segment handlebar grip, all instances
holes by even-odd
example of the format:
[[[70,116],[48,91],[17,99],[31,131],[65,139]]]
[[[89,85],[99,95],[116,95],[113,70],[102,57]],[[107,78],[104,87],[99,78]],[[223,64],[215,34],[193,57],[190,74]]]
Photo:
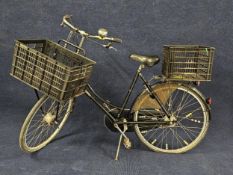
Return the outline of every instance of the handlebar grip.
[[[77,30],[78,32],[78,28],[75,27],[68,21],[71,20],[71,15],[65,15],[63,18],[61,25],[62,26],[66,25],[68,27],[72,30],[76,32]]]
[[[122,43],[122,40],[119,38],[113,38],[113,41],[118,43]]]
[[[109,41],[118,43],[122,43],[122,40],[119,38],[112,38],[114,37],[111,38],[105,37],[104,40],[108,40]]]

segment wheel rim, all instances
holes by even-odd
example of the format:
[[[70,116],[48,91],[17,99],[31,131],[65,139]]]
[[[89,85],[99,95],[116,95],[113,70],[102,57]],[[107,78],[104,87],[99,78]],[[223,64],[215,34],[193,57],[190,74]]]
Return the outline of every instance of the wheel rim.
[[[21,144],[21,148],[23,147],[23,150],[27,151],[32,152],[36,151],[42,148],[50,142],[57,134],[60,130],[64,124],[69,115],[73,99],[60,103],[48,97],[42,97],[41,102],[36,108],[34,112],[30,117],[25,124],[26,126],[21,128],[26,128],[22,131],[23,139],[23,146]],[[57,111],[58,115],[56,116]],[[58,108],[56,107],[59,106]]]
[[[181,86],[175,87],[168,86],[166,90],[170,92],[166,93],[169,94],[169,98],[165,97],[162,98],[167,99],[164,105],[170,114],[172,114],[170,120],[167,120],[169,124],[161,125],[147,126],[139,124],[135,126],[136,133],[143,142],[145,144],[151,149],[155,151],[171,153],[180,153],[185,152],[191,149],[197,145],[204,136],[208,127],[208,119],[206,109],[204,104],[202,100],[195,92],[191,91],[186,88]],[[135,121],[141,121],[166,120],[166,116],[161,112],[161,109],[154,109],[154,115],[150,108],[150,113],[142,113],[140,109],[140,111],[135,112]],[[164,94],[164,88],[160,90],[162,90]]]

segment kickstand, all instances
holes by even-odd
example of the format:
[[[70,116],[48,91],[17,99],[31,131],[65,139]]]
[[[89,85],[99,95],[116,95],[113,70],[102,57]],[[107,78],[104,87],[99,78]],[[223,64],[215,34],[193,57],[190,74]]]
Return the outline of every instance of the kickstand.
[[[115,160],[118,160],[119,153],[122,141],[123,136],[124,137],[124,141],[123,142],[124,146],[128,149],[130,149],[132,145],[129,139],[125,134],[125,133],[128,129],[128,128],[127,124],[123,124],[124,129],[122,130],[124,131],[121,130],[117,124],[116,123],[115,127],[120,133],[118,145],[115,157]],[[125,118],[123,121],[123,122],[127,122]]]
[[[122,137],[122,134],[120,134],[119,139],[118,145],[115,157],[115,160],[118,160],[119,153],[121,145],[123,135]]]

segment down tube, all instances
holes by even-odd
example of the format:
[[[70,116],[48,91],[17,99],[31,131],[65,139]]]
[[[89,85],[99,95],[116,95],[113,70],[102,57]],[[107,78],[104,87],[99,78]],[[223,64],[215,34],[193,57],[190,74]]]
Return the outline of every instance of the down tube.
[[[97,95],[88,83],[86,90],[85,89],[85,94],[96,104],[107,114],[107,116],[112,123],[115,123],[116,122],[116,118],[115,120],[114,116],[112,116],[106,108],[107,107],[103,107],[105,106],[103,105],[107,103]]]

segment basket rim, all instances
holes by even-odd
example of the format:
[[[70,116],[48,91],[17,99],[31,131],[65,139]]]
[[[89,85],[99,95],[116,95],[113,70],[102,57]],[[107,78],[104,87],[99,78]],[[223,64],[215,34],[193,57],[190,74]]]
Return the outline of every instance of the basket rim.
[[[57,63],[57,65],[58,65],[62,68],[64,68],[68,70],[69,71],[75,71],[75,70],[84,66],[91,66],[95,64],[96,64],[96,62],[80,54],[75,53],[75,52],[64,47],[55,42],[52,41],[48,39],[34,39],[22,40],[20,39],[18,40],[19,39],[15,40],[15,46],[18,42],[21,46],[22,45],[27,48],[36,53],[38,53],[45,57],[50,58],[46,61],[48,61],[52,63]],[[64,49],[68,52],[72,52],[71,53],[81,57],[89,62],[90,63],[80,66],[78,66],[70,67],[52,58],[45,54],[30,47],[29,47],[24,43],[22,42],[30,42],[35,43],[36,41],[38,42],[43,41],[47,41],[53,44],[55,44],[55,45]],[[70,59],[74,59],[74,60],[76,59],[72,58]]]
[[[195,44],[186,44],[188,45],[182,44],[172,44],[170,45],[165,45],[162,47],[167,48],[172,48],[170,49],[177,48],[186,48],[199,47],[198,49],[203,49],[208,48],[206,49],[211,49],[215,50],[215,47],[203,45]]]

